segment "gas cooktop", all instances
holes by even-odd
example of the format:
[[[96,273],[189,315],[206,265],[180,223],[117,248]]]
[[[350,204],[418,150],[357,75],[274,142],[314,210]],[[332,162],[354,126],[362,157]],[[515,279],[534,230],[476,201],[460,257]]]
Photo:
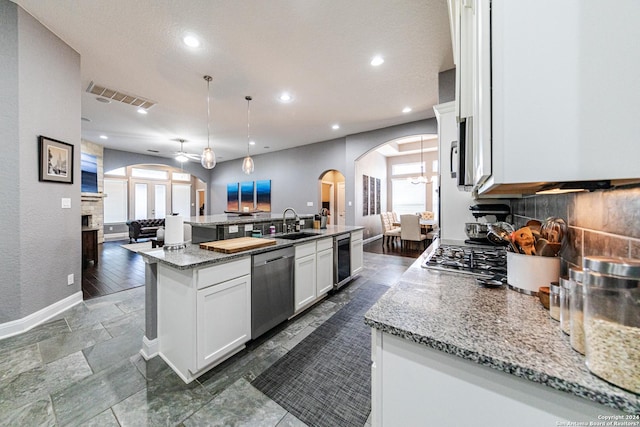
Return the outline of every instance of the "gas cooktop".
[[[505,285],[507,273],[506,258],[506,252],[504,247],[460,245],[442,244],[431,251],[422,267],[429,269],[466,274],[476,276],[476,280],[479,285],[494,287]]]

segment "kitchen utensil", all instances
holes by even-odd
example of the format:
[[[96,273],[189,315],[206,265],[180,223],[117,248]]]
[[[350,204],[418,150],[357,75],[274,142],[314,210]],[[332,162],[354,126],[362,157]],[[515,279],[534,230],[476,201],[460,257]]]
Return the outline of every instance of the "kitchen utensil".
[[[549,243],[545,238],[539,237],[536,241],[535,245],[536,255],[543,256],[551,256],[549,257],[557,256],[561,245],[557,243]]]
[[[499,227],[505,230],[509,233],[511,233],[515,231],[515,227],[510,223],[502,221],[499,221],[492,224],[491,225]]]
[[[513,234],[513,241],[522,249],[525,254],[530,255],[536,255],[535,240],[532,233],[530,228],[525,226],[517,230]]]
[[[528,227],[533,231],[535,231],[540,232],[540,231],[542,224],[539,220],[532,219],[532,220],[526,221],[528,222],[524,225]]]
[[[466,234],[470,239],[477,240],[483,240],[487,238],[488,228],[488,223],[465,223],[465,230]]]
[[[567,231],[567,227],[566,223],[562,218],[554,217],[548,217],[544,222],[541,227],[540,232],[541,236],[551,243],[562,243]]]
[[[489,224],[488,227],[487,237],[492,243],[497,244],[502,244],[507,243],[509,248],[515,253],[519,253],[518,249],[510,237],[510,233],[506,230],[499,226],[495,224]]]

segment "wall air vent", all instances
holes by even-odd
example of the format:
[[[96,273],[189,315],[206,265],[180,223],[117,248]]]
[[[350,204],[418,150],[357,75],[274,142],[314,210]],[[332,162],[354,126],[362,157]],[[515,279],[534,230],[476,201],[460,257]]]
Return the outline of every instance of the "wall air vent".
[[[99,97],[117,101],[147,110],[157,103],[142,97],[124,93],[120,91],[95,84],[92,80],[85,92],[96,95]]]

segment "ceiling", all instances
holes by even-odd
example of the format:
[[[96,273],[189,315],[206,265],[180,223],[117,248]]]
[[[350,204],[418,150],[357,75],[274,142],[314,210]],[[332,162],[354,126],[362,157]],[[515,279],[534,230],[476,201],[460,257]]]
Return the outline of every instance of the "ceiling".
[[[432,117],[438,98],[438,73],[453,68],[452,52],[446,0],[270,0],[164,0],[16,0],[16,2],[81,55],[82,97],[82,138],[109,148],[126,151],[170,157],[181,148],[177,139],[185,139],[184,150],[197,155],[207,146],[207,83],[202,76],[210,74],[210,144],[220,161],[242,158],[247,152],[247,95],[254,97],[250,105],[251,154],[259,154],[332,139],[351,134]],[[116,101],[98,103],[96,95],[86,92],[91,83],[156,102],[145,115],[139,114],[136,107]],[[189,48],[182,42],[186,34],[194,35],[202,42],[199,48]],[[376,68],[369,63],[374,55],[381,55],[385,62]],[[278,98],[284,91],[292,95],[292,101],[283,104]],[[402,113],[404,107],[410,107],[412,112]]]

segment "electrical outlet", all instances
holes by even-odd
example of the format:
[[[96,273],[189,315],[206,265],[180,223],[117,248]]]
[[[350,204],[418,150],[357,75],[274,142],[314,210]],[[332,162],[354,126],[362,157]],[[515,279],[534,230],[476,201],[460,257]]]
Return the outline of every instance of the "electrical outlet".
[[[109,231],[112,231],[113,229],[113,228],[111,225],[109,228]]]
[[[230,234],[234,233],[238,233],[238,226],[236,225],[230,225],[229,228],[229,232]]]
[[[74,274],[72,273],[68,275],[67,280],[67,285],[73,285],[74,281]]]

